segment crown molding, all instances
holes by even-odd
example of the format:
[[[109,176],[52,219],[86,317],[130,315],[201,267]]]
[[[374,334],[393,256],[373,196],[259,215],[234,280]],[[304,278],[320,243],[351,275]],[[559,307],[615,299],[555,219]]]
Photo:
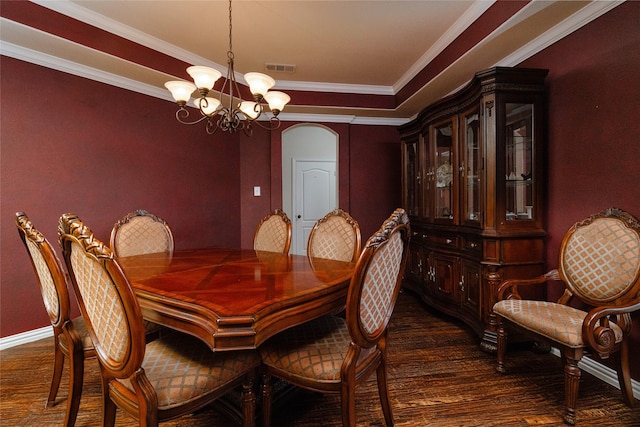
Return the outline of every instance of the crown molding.
[[[515,66],[548,47],[606,13],[625,2],[625,0],[612,0],[607,1],[593,1],[565,20],[551,29],[530,42],[524,45],[519,49],[501,60],[496,66]],[[510,19],[502,25],[510,26]],[[512,19],[518,19],[518,13]]]
[[[0,40],[0,54],[55,70],[85,78],[128,90],[173,102],[172,96],[166,90],[94,68],[41,52],[30,49]],[[0,17],[0,24],[6,19]]]

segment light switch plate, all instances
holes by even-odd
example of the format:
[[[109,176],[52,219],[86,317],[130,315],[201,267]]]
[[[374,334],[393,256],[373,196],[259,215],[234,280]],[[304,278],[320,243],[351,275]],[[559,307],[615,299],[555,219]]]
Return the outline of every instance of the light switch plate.
[[[254,190],[253,192],[256,197],[261,195],[261,187],[259,186],[254,186]]]

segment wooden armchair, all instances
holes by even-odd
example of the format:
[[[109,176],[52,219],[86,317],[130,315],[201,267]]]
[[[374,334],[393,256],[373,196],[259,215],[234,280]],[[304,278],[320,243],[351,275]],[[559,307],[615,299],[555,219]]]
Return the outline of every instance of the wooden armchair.
[[[152,214],[145,210],[137,210],[128,214],[113,226],[110,238],[110,246],[114,253],[119,257],[123,257],[151,253],[164,252],[168,252],[172,253],[174,248],[174,239],[169,225],[162,219]]]
[[[387,359],[386,343],[388,324],[398,295],[405,266],[410,232],[408,218],[404,210],[398,208],[369,239],[357,262],[347,295],[346,318],[338,316],[326,316],[290,329],[271,338],[259,349],[263,363],[263,422],[266,427],[270,426],[271,410],[271,377],[275,376],[300,387],[326,393],[341,393],[342,421],[344,427],[355,427],[355,386],[375,371],[377,375],[378,389],[386,425],[393,426],[392,411],[388,394],[386,369]]]
[[[145,345],[145,330],[138,300],[112,251],[94,236],[92,232],[74,214],[65,214],[60,218],[59,237],[64,257],[81,311],[86,323],[98,357],[102,379],[103,411],[103,426],[114,426],[117,407],[138,420],[140,426],[156,426],[159,422],[191,413],[203,407],[238,386],[242,385],[244,426],[254,426],[255,395],[253,389],[256,368],[260,365],[260,359],[256,351],[230,351],[213,353],[204,343],[188,335],[179,333],[167,334]]]
[[[275,252],[288,254],[291,245],[292,229],[291,221],[283,210],[277,209],[261,220],[256,229],[254,237],[254,250],[259,251]]]
[[[509,280],[502,283],[498,290],[498,302],[492,307],[498,323],[497,370],[504,373],[507,342],[507,328],[519,331],[559,349],[564,368],[566,409],[564,416],[565,422],[572,425],[577,421],[575,409],[581,372],[578,363],[586,352],[606,359],[613,355],[624,400],[631,407],[634,402],[629,371],[629,359],[627,339],[631,331],[631,313],[640,309],[640,223],[630,215],[612,207],[573,225],[563,238],[560,250],[559,268],[535,279],[525,280]],[[548,280],[561,280],[565,286],[564,294],[557,303],[541,301],[522,300],[519,292],[528,286],[545,286]],[[579,309],[569,305],[571,300],[580,302]]]
[[[46,406],[50,407],[54,404],[62,377],[65,357],[69,358],[69,388],[64,426],[69,427],[74,426],[78,412],[82,391],[85,359],[95,358],[96,354],[84,321],[82,317],[70,318],[70,302],[67,284],[67,277],[58,258],[49,242],[34,226],[26,214],[22,212],[16,212],[16,223],[19,235],[26,248],[38,279],[46,311],[49,316],[54,334],[54,369]]]
[[[321,258],[339,260],[349,262],[355,262],[360,254],[361,240],[360,228],[357,222],[347,213],[341,209],[335,209],[316,222],[310,233],[307,245],[307,255],[311,261],[314,258]]]

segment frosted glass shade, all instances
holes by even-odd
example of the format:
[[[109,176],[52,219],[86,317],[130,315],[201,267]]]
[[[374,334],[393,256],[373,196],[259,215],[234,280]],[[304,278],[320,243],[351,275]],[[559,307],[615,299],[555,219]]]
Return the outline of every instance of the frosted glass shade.
[[[170,91],[175,101],[179,103],[184,103],[188,102],[190,98],[192,93],[198,88],[192,83],[184,81],[170,81],[165,83],[165,87]]]
[[[213,115],[216,111],[220,105],[220,101],[215,98],[208,97],[204,98],[197,98],[193,100],[194,105],[198,108],[205,114],[209,116]]]
[[[244,77],[246,81],[249,85],[251,93],[255,95],[263,96],[267,93],[269,89],[275,85],[275,80],[268,76],[261,73],[251,72],[245,74]]]
[[[256,119],[261,112],[259,105],[255,102],[251,101],[242,101],[239,106],[240,111],[246,116],[251,119]]]
[[[268,103],[271,110],[276,114],[283,110],[284,106],[290,101],[290,96],[282,92],[278,91],[269,91],[263,96]]]
[[[202,66],[192,66],[187,68],[187,72],[193,79],[195,84],[198,89],[207,89],[207,91],[212,89],[216,81],[221,77],[221,73],[213,68]]]

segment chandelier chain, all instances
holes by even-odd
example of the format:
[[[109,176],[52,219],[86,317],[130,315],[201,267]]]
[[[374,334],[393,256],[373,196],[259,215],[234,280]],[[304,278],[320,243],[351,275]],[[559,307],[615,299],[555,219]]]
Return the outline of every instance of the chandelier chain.
[[[229,48],[228,55],[229,53],[232,57],[233,56],[232,41],[232,2],[233,1],[229,0]]]

